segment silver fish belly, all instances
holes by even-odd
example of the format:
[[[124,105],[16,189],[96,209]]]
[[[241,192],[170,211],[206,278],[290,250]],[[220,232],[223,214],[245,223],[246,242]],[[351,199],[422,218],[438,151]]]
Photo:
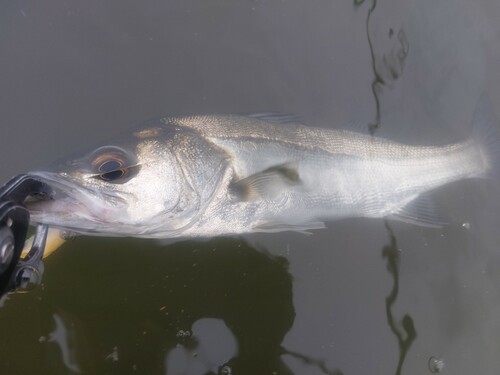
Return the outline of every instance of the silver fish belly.
[[[285,116],[268,115],[240,116],[194,116],[165,118],[150,122],[130,135],[99,146],[66,161],[49,172],[32,172],[39,178],[47,181],[59,191],[53,200],[28,203],[33,220],[85,234],[166,238],[222,235],[262,231],[273,232],[288,230],[304,231],[323,227],[323,221],[348,217],[392,217],[425,225],[441,225],[428,203],[425,193],[445,184],[462,179],[496,177],[500,158],[500,138],[496,119],[489,105],[480,102],[474,116],[472,137],[464,142],[437,147],[404,145],[383,139],[344,130],[329,130],[304,126]]]

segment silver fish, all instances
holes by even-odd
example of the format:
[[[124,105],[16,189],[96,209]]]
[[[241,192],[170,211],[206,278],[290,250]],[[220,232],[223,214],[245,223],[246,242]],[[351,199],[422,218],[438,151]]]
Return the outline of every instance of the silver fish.
[[[324,221],[349,217],[394,218],[426,225],[439,225],[440,221],[428,203],[426,192],[454,181],[470,178],[485,178],[497,175],[500,157],[500,138],[494,111],[481,100],[476,109],[473,121],[473,137],[463,142],[438,147],[406,145],[375,137],[345,130],[330,130],[303,126],[291,117],[268,114],[248,116],[202,116],[168,117],[148,122],[130,135],[99,146],[61,163],[51,171],[39,171],[30,173],[49,183],[57,192],[49,201],[32,199],[27,203],[33,222],[46,224],[82,234],[160,238],[208,236],[254,232],[303,231],[324,227]]]

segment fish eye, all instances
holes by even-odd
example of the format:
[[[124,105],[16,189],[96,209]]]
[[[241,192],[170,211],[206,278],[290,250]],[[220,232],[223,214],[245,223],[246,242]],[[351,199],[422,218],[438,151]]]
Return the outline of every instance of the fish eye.
[[[105,181],[114,181],[119,179],[123,177],[127,174],[127,168],[123,168],[121,161],[114,159],[109,160],[105,161],[98,167],[98,171],[102,173],[97,176]]]
[[[135,160],[131,155],[124,150],[120,148],[112,146],[100,148],[98,150],[94,151],[91,157],[91,164],[93,172],[95,173],[93,177],[111,183],[124,183],[134,176],[138,168],[137,162]]]

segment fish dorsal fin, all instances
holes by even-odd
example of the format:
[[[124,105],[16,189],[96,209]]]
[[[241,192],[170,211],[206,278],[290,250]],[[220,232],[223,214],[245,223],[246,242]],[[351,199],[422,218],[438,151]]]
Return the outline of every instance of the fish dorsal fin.
[[[284,164],[276,165],[237,181],[233,182],[230,187],[231,191],[240,198],[247,201],[259,199],[270,199],[275,197],[278,195],[284,190],[293,186],[300,185],[301,181],[297,170],[297,166],[293,163],[286,163]]]
[[[412,200],[405,206],[392,214],[390,217],[396,220],[432,228],[440,228],[450,223],[449,220],[447,220],[437,212],[435,203],[429,193],[425,193]]]
[[[272,112],[264,112],[258,113],[247,114],[246,117],[275,123],[302,123],[301,118],[295,115],[291,114]]]

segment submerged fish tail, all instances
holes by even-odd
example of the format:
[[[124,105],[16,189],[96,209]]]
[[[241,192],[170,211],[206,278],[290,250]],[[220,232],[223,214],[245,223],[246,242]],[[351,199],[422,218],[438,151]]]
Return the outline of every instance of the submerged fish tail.
[[[473,134],[474,140],[478,148],[483,164],[482,170],[478,171],[477,177],[483,178],[500,179],[500,124],[497,118],[490,101],[484,94],[477,102],[473,118]]]

